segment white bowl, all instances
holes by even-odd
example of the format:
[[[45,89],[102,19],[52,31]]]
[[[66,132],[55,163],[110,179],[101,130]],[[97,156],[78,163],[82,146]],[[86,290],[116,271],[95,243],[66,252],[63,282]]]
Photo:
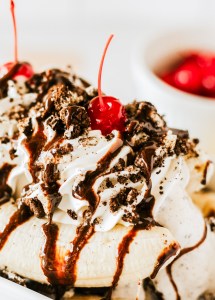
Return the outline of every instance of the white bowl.
[[[167,34],[162,36],[152,38],[147,41],[142,42],[137,45],[133,57],[132,65],[134,80],[136,85],[138,98],[150,101],[155,105],[160,113],[165,115],[169,126],[171,127],[189,130],[191,137],[196,137],[200,139],[202,145],[206,151],[215,157],[215,100],[204,97],[194,95],[183,92],[167,84],[154,74],[163,66],[167,66],[180,52],[188,50],[204,50],[215,51],[215,36],[214,31],[207,29],[199,30],[185,30]]]

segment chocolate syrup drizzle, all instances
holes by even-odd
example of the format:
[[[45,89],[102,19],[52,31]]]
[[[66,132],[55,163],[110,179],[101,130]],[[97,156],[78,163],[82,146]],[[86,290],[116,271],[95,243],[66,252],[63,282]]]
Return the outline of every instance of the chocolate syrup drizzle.
[[[134,226],[123,238],[118,247],[117,266],[116,272],[114,275],[112,283],[112,288],[115,288],[119,280],[123,269],[124,259],[127,253],[129,253],[129,247],[135,237],[137,233],[141,228],[137,226]]]
[[[194,250],[200,246],[205,240],[207,236],[207,227],[205,223],[204,232],[202,238],[193,246],[182,249],[180,253],[173,262],[169,264],[166,268],[167,273],[169,277],[169,279],[175,291],[176,295],[176,299],[179,300],[181,299],[176,282],[174,280],[172,273],[172,268],[175,262],[184,255]]]
[[[72,242],[73,246],[73,251],[68,251],[62,260],[57,253],[57,244],[58,234],[59,230],[57,224],[48,223],[43,225],[43,231],[46,238],[44,247],[41,256],[41,263],[44,274],[47,276],[49,282],[54,286],[59,285],[74,286],[76,279],[76,265],[81,251],[95,231],[93,226],[83,226],[79,228],[76,236]]]
[[[94,227],[89,225],[85,226],[81,226],[78,230],[77,236],[75,238],[72,243],[73,245],[73,251],[68,253],[68,256],[66,260],[66,265],[65,272],[66,278],[63,280],[67,279],[69,284],[73,286],[74,286],[76,279],[77,276],[76,271],[76,267],[80,254],[81,251],[87,243],[94,233]]]
[[[69,285],[74,286],[76,279],[76,267],[81,251],[87,243],[94,233],[94,226],[90,224],[90,220],[86,220],[89,224],[80,226],[77,230],[77,234],[72,242],[73,246],[73,251],[66,254],[63,262],[60,267],[61,271],[56,272],[56,266],[58,265],[56,253],[54,255],[51,249],[56,249],[56,244],[57,238],[53,239],[56,234],[50,234],[50,229],[47,229],[53,224],[47,224],[43,229],[46,237],[45,246],[43,250],[42,259],[42,265],[44,273],[47,277],[50,283],[55,285],[58,284]],[[91,210],[91,216],[96,208],[97,198],[93,191],[92,187],[97,177],[106,170],[109,166],[113,158],[118,154],[121,148],[113,152],[108,153],[105,157],[101,159],[98,165],[96,170],[91,172],[87,172],[84,181],[80,183],[76,191],[81,199],[87,199],[89,202]],[[52,268],[54,272],[49,273]],[[49,268],[46,270],[47,265]],[[56,232],[56,226],[55,229]]]
[[[10,200],[12,192],[12,190],[10,186],[7,183],[8,178],[10,173],[15,166],[16,165],[12,165],[5,163],[0,169],[0,205],[4,204],[5,203]]]
[[[58,264],[59,266],[58,260],[56,256],[57,245],[56,244],[58,237],[59,230],[57,224],[47,223],[42,226],[42,227],[45,237],[46,237],[44,246],[42,250],[40,258],[41,258],[41,264],[43,271],[45,275],[48,279],[51,284],[55,285],[60,284],[56,278],[58,278]]]
[[[54,285],[69,285],[74,286],[76,279],[76,265],[81,251],[94,233],[94,226],[90,225],[83,225],[79,227],[76,236],[72,242],[73,246],[73,251],[69,252],[64,256],[66,257],[60,267],[56,253],[57,229],[56,225],[52,227],[53,224],[46,224],[43,228],[46,239],[42,257],[42,265],[44,273],[47,277],[50,283]],[[89,202],[92,215],[95,210],[97,205],[97,195],[95,195],[92,188],[96,178],[107,170],[114,157],[120,152],[121,147],[114,152],[110,152],[103,158],[99,162],[96,170],[87,172],[84,181],[81,182],[75,192],[76,198],[78,194],[81,199],[87,199]],[[112,285],[104,299],[111,299],[112,291],[116,287],[123,269],[123,265],[126,254],[129,252],[129,247],[138,231],[143,230],[148,228],[150,223],[149,221],[142,220],[142,223],[133,227],[126,236],[124,236],[118,247],[117,267],[113,279]],[[153,164],[152,160],[156,149],[154,144],[145,148],[144,155],[146,160],[145,173],[147,168],[148,189],[146,195],[146,199],[150,198],[151,185],[150,176]],[[147,210],[147,217],[151,216],[151,220],[153,220],[151,213],[154,203],[154,198],[150,207],[150,214]],[[54,234],[51,234],[52,230]],[[143,213],[145,218],[145,214]]]
[[[208,169],[211,163],[212,163],[209,159],[206,163],[206,165],[204,169],[203,176],[201,183],[201,184],[205,185],[206,183]]]
[[[25,205],[22,205],[10,218],[9,223],[5,226],[4,230],[0,234],[0,251],[1,251],[8,239],[10,235],[17,227],[21,225],[28,220],[31,216],[32,215],[29,210]],[[7,184],[7,180],[11,171],[15,166],[16,165],[10,165],[6,163],[1,167],[0,172],[0,193],[1,197],[0,201],[0,205],[2,205],[10,200],[12,192],[12,190]]]
[[[44,133],[44,127],[42,122],[39,122],[38,125],[38,129],[36,133],[32,135],[31,135],[24,140],[24,144],[26,148],[30,154],[29,159],[29,170],[32,176],[33,180],[33,182],[37,182],[38,179],[36,173],[37,175],[37,169],[35,163],[39,156],[45,144],[47,139]]]
[[[92,188],[98,176],[99,176],[107,170],[111,162],[117,155],[121,150],[122,146],[121,146],[114,152],[109,152],[98,162],[97,167],[95,171],[89,171],[87,172],[84,180],[79,183],[76,189],[73,193],[75,197],[77,197],[81,199],[87,199],[89,202],[91,211],[94,212],[97,206],[98,202],[98,198],[96,194],[94,192]]]
[[[116,271],[113,278],[112,285],[108,291],[107,292],[104,298],[101,299],[104,300],[111,300],[112,295],[114,288],[116,288],[123,270],[125,256],[129,253],[129,248],[136,235],[139,230],[146,229],[145,227],[136,225],[124,236],[118,247],[117,264]]]
[[[177,254],[177,253],[180,248],[178,244],[176,243],[174,243],[165,248],[161,254],[158,258],[157,264],[156,265],[153,271],[153,272],[150,277],[152,279],[154,279],[163,265],[173,256]]]
[[[10,218],[9,222],[4,229],[2,233],[0,233],[0,250],[2,249],[8,239],[10,235],[17,227],[21,225],[28,220],[29,220],[32,215],[29,210],[25,205],[22,205]]]

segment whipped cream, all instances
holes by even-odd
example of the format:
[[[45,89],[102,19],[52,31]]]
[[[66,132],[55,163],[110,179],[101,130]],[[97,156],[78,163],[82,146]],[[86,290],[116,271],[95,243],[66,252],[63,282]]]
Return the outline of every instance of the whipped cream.
[[[103,136],[99,130],[88,130],[76,138],[61,138],[59,142],[46,149],[46,145],[50,144],[56,137],[56,133],[46,119],[43,123],[43,132],[46,138],[45,146],[39,155],[36,163],[45,169],[50,164],[56,164],[59,175],[57,182],[61,199],[53,217],[53,221],[80,226],[84,221],[84,216],[89,212],[90,206],[89,199],[81,197],[77,192],[79,184],[84,181],[88,174],[96,171],[101,161],[111,153],[114,154],[104,171],[97,175],[92,185],[92,191],[96,199],[96,206],[91,217],[90,222],[95,225],[95,231],[105,231],[110,230],[117,224],[122,224],[129,227],[132,223],[126,215],[133,215],[133,207],[138,205],[143,200],[148,189],[148,183],[145,177],[135,165],[129,165],[128,158],[133,155],[132,145],[146,137],[142,132],[133,135],[130,143],[125,144],[121,135],[117,130],[113,131],[110,137]],[[18,138],[12,138],[19,129],[18,120],[7,114],[20,105],[26,109],[36,102],[37,93],[22,93],[27,90],[22,80],[16,84],[10,81],[7,97],[1,100],[1,125],[0,136],[9,138],[8,144],[1,143],[0,150],[0,165],[6,164],[15,165],[8,177],[7,184],[12,188],[15,195],[29,200],[38,199],[42,204],[45,212],[48,216],[49,210],[47,197],[49,197],[43,187],[43,173],[39,173],[37,182],[33,182],[33,178],[29,168],[30,154],[25,144],[26,137],[24,133],[19,133]],[[162,165],[154,169],[151,176],[152,194],[156,200],[152,215],[155,216],[176,182],[190,193],[201,189],[204,173],[206,177],[205,182],[211,175],[212,167],[204,153],[199,152],[198,157],[181,156],[177,158],[175,154],[168,155],[176,146],[177,135],[169,130],[163,140],[163,144],[157,147],[155,152],[156,156],[155,162],[162,159]],[[130,205],[126,202],[124,206],[121,202],[118,208],[112,202],[126,187],[127,197],[132,200]],[[32,107],[29,112],[34,130],[36,133],[39,125],[37,121],[38,111]],[[163,125],[159,115],[153,112],[152,117],[157,126]],[[11,149],[14,149],[14,158],[9,155]],[[116,169],[119,163],[123,164],[122,168]],[[24,190],[28,185],[28,192]]]

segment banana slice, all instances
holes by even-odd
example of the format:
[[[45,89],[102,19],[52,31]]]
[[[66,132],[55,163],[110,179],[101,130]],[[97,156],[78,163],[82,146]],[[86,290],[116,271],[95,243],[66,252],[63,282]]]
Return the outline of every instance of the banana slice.
[[[131,231],[132,227],[127,227],[120,225],[116,225],[111,231],[105,232],[95,232],[84,246],[76,263],[76,277],[75,286],[80,287],[98,287],[111,286],[117,268],[118,258],[118,249],[119,245],[125,236]],[[0,269],[6,269],[10,272],[18,273],[21,276],[43,283],[49,283],[47,278],[43,272],[42,265],[44,256],[43,252],[45,240],[44,233],[41,226],[47,221],[32,217],[30,219],[17,227],[12,231],[0,253]],[[159,264],[159,259],[165,257],[172,259],[177,255],[179,249],[179,245],[166,228],[155,226],[147,230],[138,230],[130,245],[124,259],[122,272],[120,278],[120,284],[131,282],[136,282],[140,279],[148,277]],[[73,251],[71,242],[73,241],[76,235],[76,227],[71,225],[62,224],[58,224],[59,230],[58,238],[56,246],[56,254],[58,258],[58,268],[60,269],[66,254]],[[11,217],[16,211],[16,207],[10,203],[6,203],[0,207],[0,231],[3,233]]]

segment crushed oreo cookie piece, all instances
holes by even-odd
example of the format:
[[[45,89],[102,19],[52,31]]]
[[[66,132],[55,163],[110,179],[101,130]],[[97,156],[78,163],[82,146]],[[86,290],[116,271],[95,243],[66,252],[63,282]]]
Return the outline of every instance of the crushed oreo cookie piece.
[[[42,218],[46,215],[45,214],[42,203],[40,201],[38,198],[34,197],[35,198],[25,198],[24,201],[25,205],[27,205],[33,214],[38,218]]]
[[[122,171],[125,167],[126,165],[124,159],[120,158],[119,159],[119,160],[115,166],[111,169],[111,172],[118,172]]]
[[[70,209],[69,210],[68,208],[67,213],[73,220],[77,220],[78,218],[77,214],[75,213],[76,212]]]
[[[78,126],[80,129],[81,133],[84,131],[82,130],[88,128],[90,124],[90,120],[86,110],[82,107],[80,106],[74,105],[62,109],[60,112],[60,117],[62,121],[65,125],[68,130],[71,125]]]
[[[63,108],[73,104],[73,96],[71,91],[68,86],[62,84],[58,84],[50,88],[46,97],[45,101],[49,103],[50,104],[46,106],[51,106],[51,104],[53,104],[55,109],[57,112],[61,110]]]
[[[28,137],[31,136],[33,133],[33,129],[32,122],[31,118],[26,117],[28,118],[23,118],[23,119],[19,121],[19,130],[20,132],[26,134],[24,135]]]
[[[17,157],[16,153],[16,149],[12,148],[9,150],[9,153],[11,160],[15,159]]]
[[[43,181],[45,184],[45,185],[49,186],[53,184],[53,183],[55,184],[57,180],[58,180],[60,175],[59,170],[58,170],[56,165],[52,163],[48,163],[46,166],[43,176]]]
[[[207,220],[210,227],[210,230],[213,232],[215,232],[215,211],[211,212],[210,213],[207,217]]]
[[[55,131],[59,134],[63,133],[65,129],[64,126],[64,125],[61,119],[56,114],[54,115],[50,115],[52,116],[48,117],[47,121],[46,121],[48,126],[49,126]]]
[[[11,111],[4,113],[11,119],[17,120],[17,121],[22,119],[26,117],[28,113],[28,110],[24,106],[20,104],[20,105],[13,106],[10,110]]]
[[[188,131],[185,130],[171,129],[173,133],[173,134],[177,135],[176,145],[175,146],[174,151],[177,156],[181,155],[188,155],[188,153],[190,157],[198,157],[198,154],[196,150],[195,151],[195,147],[198,142],[197,140],[190,140]]]
[[[121,206],[125,206],[130,205],[136,200],[138,194],[137,190],[136,190],[132,188],[123,188],[125,189],[121,189],[119,193],[114,197],[110,199],[110,209],[113,213],[119,210]]]
[[[125,106],[127,118],[130,120],[135,120],[141,122],[147,122],[151,124],[155,129],[161,129],[166,127],[166,123],[162,117],[158,114],[156,109],[151,103],[147,102],[138,102],[134,101],[134,102]]]
[[[108,178],[107,177],[105,183],[107,188],[113,188],[114,186],[114,185],[110,179]]]
[[[10,140],[6,135],[5,137],[1,137],[0,140],[0,141],[2,144],[6,144],[10,142]]]

